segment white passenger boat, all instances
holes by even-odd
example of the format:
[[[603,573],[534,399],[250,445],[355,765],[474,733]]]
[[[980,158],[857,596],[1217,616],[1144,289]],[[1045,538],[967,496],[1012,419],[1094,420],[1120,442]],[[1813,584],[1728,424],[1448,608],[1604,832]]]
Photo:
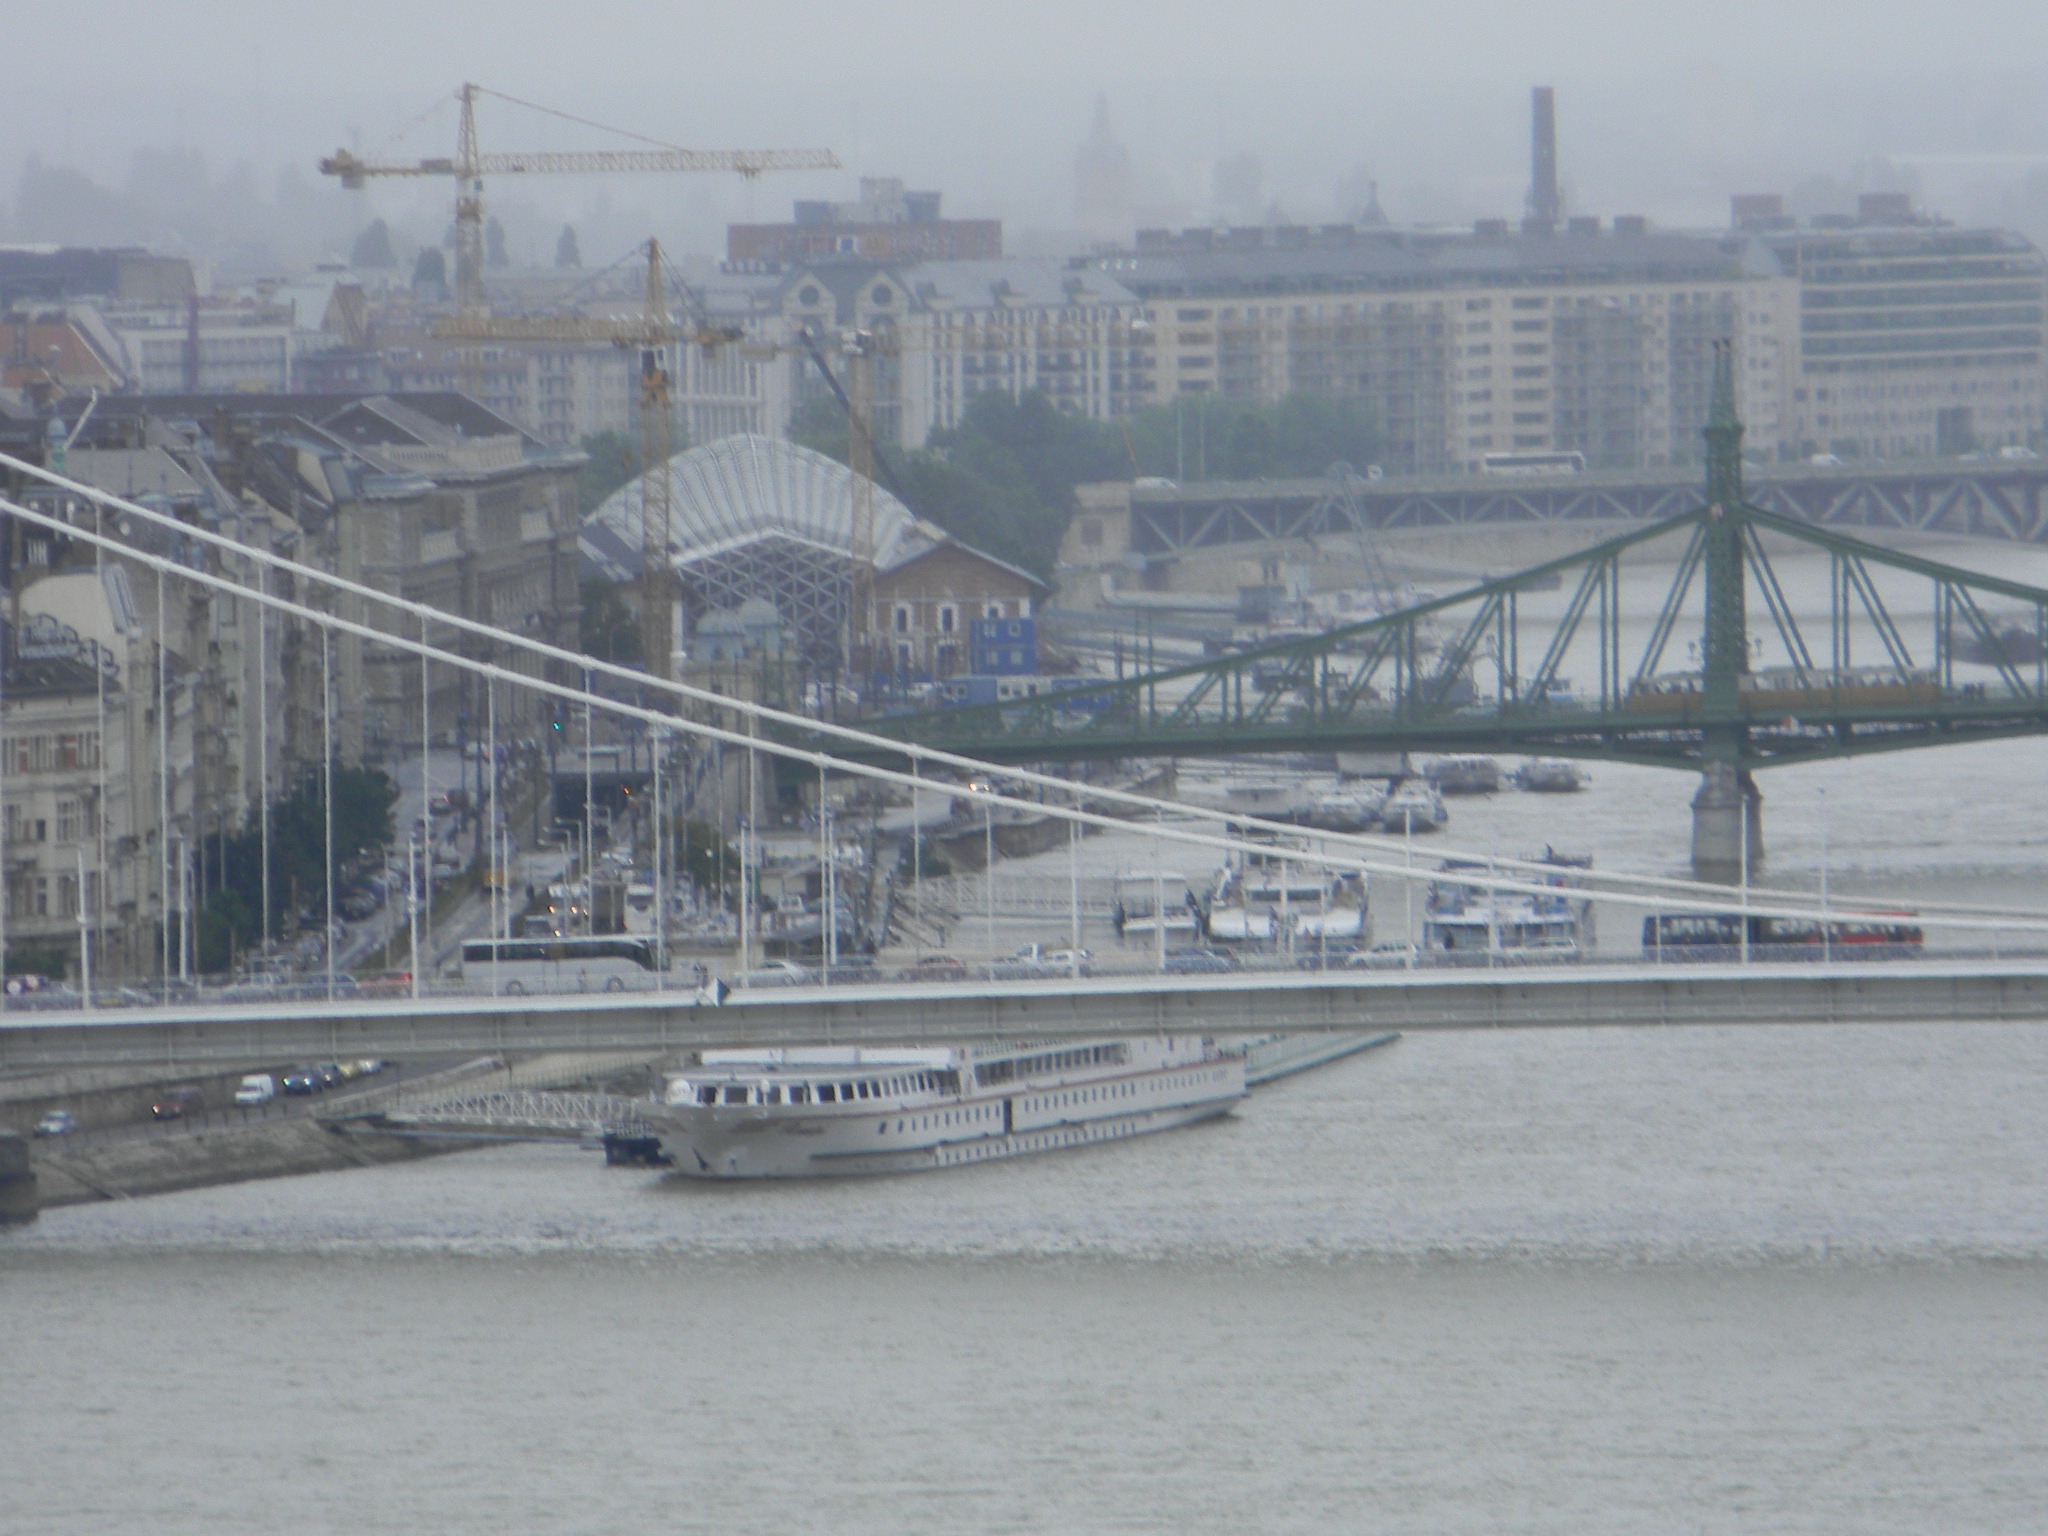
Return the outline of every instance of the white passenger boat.
[[[670,1075],[660,1102],[641,1111],[663,1157],[682,1175],[710,1179],[830,1176],[929,1170],[1126,1138],[1226,1114],[1246,1093],[1244,1055],[1221,1050],[1207,1037],[1149,1036],[939,1049],[825,1049],[704,1052],[699,1065]]]
[[[1377,829],[1387,793],[1385,786],[1367,780],[1318,795],[1311,802],[1304,819],[1309,826],[1330,831],[1349,832]]]
[[[1443,794],[1493,794],[1500,788],[1500,774],[1497,760],[1486,756],[1461,755],[1439,757],[1429,766],[1428,775]]]
[[[1425,892],[1422,929],[1424,954],[1432,963],[1549,963],[1575,961],[1593,946],[1593,913],[1582,888],[1582,876],[1591,866],[1591,858],[1559,854],[1548,847],[1529,861],[1545,867],[1542,873],[1517,872],[1516,879],[1550,887],[1544,894],[1488,891],[1449,881],[1433,881]],[[1439,870],[1478,873],[1488,868],[1481,860],[1445,860]]]
[[[1387,832],[1401,834],[1411,831],[1421,833],[1438,830],[1448,822],[1449,817],[1440,792],[1428,779],[1411,776],[1395,788],[1382,805],[1380,818],[1382,829]]]
[[[1201,932],[1201,911],[1186,878],[1178,873],[1159,872],[1147,873],[1124,872],[1116,878],[1113,922],[1120,939],[1127,944],[1157,944],[1163,925],[1167,948],[1192,944]]]
[[[1315,866],[1288,862],[1276,855],[1254,856],[1249,862],[1223,870],[1211,899],[1207,927],[1211,942],[1231,944],[1280,945],[1292,938],[1296,943],[1353,946],[1366,941],[1369,932],[1366,876],[1362,874],[1323,870]]]
[[[1527,792],[1548,793],[1573,793],[1582,790],[1589,781],[1589,775],[1577,764],[1567,759],[1551,758],[1533,758],[1524,763],[1516,772],[1514,778],[1517,787]]]

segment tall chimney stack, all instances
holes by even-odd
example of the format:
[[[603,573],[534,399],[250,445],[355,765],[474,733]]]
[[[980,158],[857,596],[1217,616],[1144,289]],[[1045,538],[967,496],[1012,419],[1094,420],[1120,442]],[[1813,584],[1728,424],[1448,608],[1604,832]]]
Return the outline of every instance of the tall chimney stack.
[[[1532,233],[1552,233],[1560,226],[1562,213],[1558,186],[1554,92],[1551,86],[1537,86],[1532,91],[1532,171],[1524,229]]]

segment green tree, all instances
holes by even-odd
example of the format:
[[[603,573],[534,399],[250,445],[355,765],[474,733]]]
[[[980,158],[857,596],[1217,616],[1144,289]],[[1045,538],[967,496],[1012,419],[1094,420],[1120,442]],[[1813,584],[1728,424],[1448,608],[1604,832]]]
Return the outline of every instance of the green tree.
[[[737,849],[723,839],[714,825],[701,820],[676,816],[670,823],[672,869],[690,878],[700,892],[716,892],[730,903],[740,890],[740,862]]]
[[[844,463],[850,462],[850,437],[845,412],[834,398],[828,395],[812,395],[803,400],[792,414],[788,434],[791,441]]]
[[[642,642],[636,613],[623,599],[615,585],[594,574],[580,583],[579,648],[587,655],[619,665],[638,665],[642,658]]]
[[[954,428],[935,432],[920,451],[886,450],[911,510],[976,548],[1047,577],[1074,509],[1078,484],[1146,475],[1194,479],[1315,478],[1342,461],[1361,471],[1381,456],[1383,440],[1368,404],[1356,399],[1294,394],[1275,404],[1190,396],[1116,422],[1100,423],[1061,409],[1041,390],[1015,398],[998,390],[974,396]],[[829,396],[809,399],[791,418],[792,439],[844,462],[849,456],[845,413]]]
[[[439,247],[428,246],[422,248],[417,255],[411,280],[411,286],[416,296],[432,300],[445,297],[447,285],[447,267],[444,254]]]
[[[638,444],[622,432],[605,431],[584,437],[579,444],[588,457],[578,473],[578,494],[580,511],[586,518],[614,492],[631,481],[640,471]]]
[[[365,270],[395,268],[398,264],[387,224],[382,218],[376,218],[360,233],[353,244],[350,256],[350,266]]]
[[[261,820],[253,816],[243,830],[225,839],[207,839],[200,851],[211,893],[196,922],[200,970],[215,973],[230,968],[239,954],[259,943],[264,928]],[[272,801],[270,826],[272,909],[270,927],[273,934],[289,931],[294,902],[324,914],[327,870],[327,832],[323,774],[312,769],[284,799]],[[391,841],[397,787],[380,768],[334,766],[333,864],[338,887],[344,866]]]

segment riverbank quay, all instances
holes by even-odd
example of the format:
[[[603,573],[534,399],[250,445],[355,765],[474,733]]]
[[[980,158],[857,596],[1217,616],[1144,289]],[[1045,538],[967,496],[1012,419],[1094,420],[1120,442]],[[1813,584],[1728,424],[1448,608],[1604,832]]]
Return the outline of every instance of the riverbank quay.
[[[19,1140],[34,1202],[18,1220],[41,1208],[138,1197],[239,1182],[376,1165],[466,1150],[486,1144],[484,1139],[414,1137],[335,1127],[334,1122],[455,1093],[491,1093],[526,1088],[584,1086],[644,1076],[645,1053],[553,1053],[513,1062],[484,1057],[406,1080],[248,1109],[213,1110],[162,1126],[145,1122],[98,1133],[31,1143]]]

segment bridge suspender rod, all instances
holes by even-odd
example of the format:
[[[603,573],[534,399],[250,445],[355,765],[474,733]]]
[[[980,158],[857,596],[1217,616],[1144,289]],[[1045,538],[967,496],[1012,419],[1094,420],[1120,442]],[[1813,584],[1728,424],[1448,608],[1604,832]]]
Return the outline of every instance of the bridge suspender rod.
[[[593,706],[652,727],[662,727],[769,752],[787,760],[907,787],[918,781],[901,771],[834,759],[823,753],[751,737],[736,730],[677,718],[652,708],[592,697],[568,685],[522,675],[501,664],[455,653],[434,653],[434,659],[482,677]],[[168,557],[138,551],[97,533],[74,528],[45,513],[0,500],[0,509],[56,532],[97,542],[154,572],[243,597],[323,627],[323,635],[350,635],[404,652],[428,654],[429,648],[405,635],[378,631],[359,621],[315,610],[271,592],[245,587],[225,577],[180,566]],[[1723,887],[1647,879],[1638,882],[1663,886],[1691,885],[1690,904],[1705,911],[1747,911],[1751,916],[1814,917],[1811,902],[1779,893],[1753,893],[1746,907],[1729,900]],[[1170,825],[1164,812],[1184,808],[1155,800],[1151,836],[1155,843],[1170,841],[1217,853],[1264,856],[1271,853],[1269,844]],[[963,786],[960,795],[989,809],[1003,804],[1106,830],[1131,831],[1130,820],[1087,809],[1050,805]],[[1316,846],[1289,854],[1293,862],[1399,878],[1413,871],[1400,862],[1333,855]],[[1432,879],[1478,889],[1551,898],[1557,890],[1551,882],[1438,870]],[[2002,920],[1931,916],[1932,905],[1923,905],[1918,920],[1925,926],[2048,932],[2048,915]],[[1669,905],[1670,896],[1656,892],[1599,889],[1598,898],[1625,906],[1653,908]],[[1896,913],[1836,909],[1836,920],[1889,921]],[[1087,787],[1090,798],[1108,798],[1101,786]],[[1239,824],[1253,819],[1234,815],[1227,820]],[[1081,788],[1060,780],[1065,789]]]
[[[1030,770],[994,765],[965,755],[905,742],[667,681],[388,594],[228,538],[0,453],[0,462],[191,539],[287,572],[311,584],[349,592],[381,606],[496,641],[542,658],[564,661],[586,674],[599,673],[747,717],[750,725],[775,724],[974,774],[998,772],[1022,783],[1070,796],[1081,792],[1072,780]],[[385,646],[479,673],[501,669],[330,614],[189,567],[2,497],[0,511],[65,537],[84,540],[142,565],[238,595]],[[1284,835],[1299,832],[1292,824],[1160,799],[1106,786],[1088,786],[1087,797],[1098,803],[1147,811],[1164,807],[1186,820]],[[771,744],[757,734],[692,723],[691,733],[812,764],[824,760],[837,770],[890,783],[910,783],[909,775],[841,759],[807,748]],[[1708,905],[1720,900],[1721,885],[1656,876],[1608,873],[1592,877],[1605,900],[1632,901],[1615,887],[1654,890]],[[1391,839],[1332,833],[1343,854],[1305,860],[1330,867],[1398,872],[1400,865],[1359,856],[1391,853]],[[1097,812],[1077,811],[970,790],[967,797],[1080,819],[1101,828],[1126,827],[1128,821]],[[1247,846],[1238,838],[1163,827],[1161,836],[1226,851]],[[583,703],[586,695],[567,685],[504,671],[506,679],[546,695]],[[1553,887],[1452,878],[1452,882],[1539,894]],[[673,716],[606,701],[607,710],[672,724]],[[1498,865],[1541,878],[1547,866],[1502,857]],[[1922,902],[1920,911],[1983,911],[1984,907]],[[1413,626],[1409,623],[1382,631],[1391,640]],[[1801,892],[1759,892],[1798,902]]]

